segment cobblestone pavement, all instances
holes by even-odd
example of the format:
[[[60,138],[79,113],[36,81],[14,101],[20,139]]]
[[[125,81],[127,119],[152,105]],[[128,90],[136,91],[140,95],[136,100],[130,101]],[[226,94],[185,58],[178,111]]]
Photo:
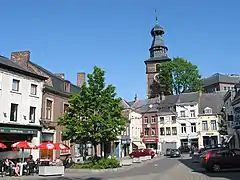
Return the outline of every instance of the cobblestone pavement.
[[[168,158],[161,158],[134,168],[125,169],[125,171],[117,172],[92,173],[91,174],[75,173],[66,173],[64,177],[48,177],[44,178],[34,177],[27,177],[8,178],[4,177],[3,180],[8,179],[33,179],[38,180],[42,179],[53,180],[123,180],[121,179],[128,180],[186,180],[240,180],[240,172],[234,172],[210,173],[206,173],[205,170],[200,167],[198,163],[193,163],[191,159],[187,156],[182,157],[174,159]]]

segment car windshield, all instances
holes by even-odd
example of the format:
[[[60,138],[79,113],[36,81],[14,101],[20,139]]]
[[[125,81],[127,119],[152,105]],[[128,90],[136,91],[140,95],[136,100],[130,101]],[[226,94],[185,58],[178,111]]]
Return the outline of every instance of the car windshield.
[[[178,152],[178,150],[177,149],[173,149],[170,151],[174,152]]]

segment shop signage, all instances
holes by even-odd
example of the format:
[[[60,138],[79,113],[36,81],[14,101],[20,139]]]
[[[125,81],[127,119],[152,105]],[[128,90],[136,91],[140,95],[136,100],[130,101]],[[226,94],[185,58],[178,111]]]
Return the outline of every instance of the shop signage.
[[[145,142],[158,142],[158,138],[143,138],[142,141]]]
[[[131,143],[131,139],[123,139],[122,141],[121,139],[121,144],[130,144]]]
[[[37,137],[37,133],[38,131],[33,129],[19,128],[4,127],[0,127],[0,133],[16,134],[27,134],[36,135]]]

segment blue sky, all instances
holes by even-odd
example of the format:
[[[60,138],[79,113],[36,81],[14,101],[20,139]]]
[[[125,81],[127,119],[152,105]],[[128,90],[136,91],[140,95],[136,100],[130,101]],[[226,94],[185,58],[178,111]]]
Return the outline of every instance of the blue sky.
[[[64,72],[67,79],[75,83],[77,72],[91,72],[94,65],[101,67],[106,71],[107,83],[111,83],[116,86],[118,95],[128,100],[132,100],[136,92],[140,98],[145,98],[146,94],[146,78],[144,61],[149,57],[149,49],[151,41],[150,31],[155,22],[155,14],[154,9],[157,9],[157,13],[160,25],[164,26],[165,32],[165,42],[169,48],[169,57],[181,56],[189,60],[194,64],[198,65],[203,76],[208,76],[216,72],[229,73],[239,73],[240,31],[239,16],[240,18],[240,1],[234,0],[230,2],[215,0],[203,0],[199,1],[187,0],[154,0],[150,1],[142,0],[121,0],[117,1],[109,0],[94,0],[90,1],[76,0],[43,0],[39,1],[27,0],[10,0],[1,2],[0,19],[1,24],[0,31],[0,55],[9,57],[12,51],[31,50],[31,60],[54,72],[59,73]]]

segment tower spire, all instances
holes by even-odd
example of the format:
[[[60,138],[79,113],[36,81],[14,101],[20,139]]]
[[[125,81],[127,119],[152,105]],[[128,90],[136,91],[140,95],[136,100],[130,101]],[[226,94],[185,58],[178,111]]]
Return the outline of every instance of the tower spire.
[[[157,26],[158,22],[157,10],[155,8],[155,23]]]

